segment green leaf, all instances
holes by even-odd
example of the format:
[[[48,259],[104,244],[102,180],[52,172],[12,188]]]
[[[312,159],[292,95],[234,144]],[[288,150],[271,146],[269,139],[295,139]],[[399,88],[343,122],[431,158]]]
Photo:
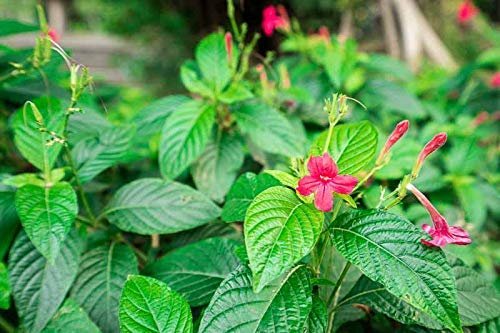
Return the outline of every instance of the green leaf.
[[[250,263],[250,267],[253,273],[253,283],[254,289],[257,293],[264,287],[287,271],[296,263],[311,251],[317,240],[321,231],[324,217],[323,213],[319,211],[312,206],[301,201],[292,189],[280,186],[276,186],[267,189],[258,195],[251,204],[247,211],[244,223],[244,230],[246,246]]]
[[[227,133],[222,133],[220,137],[211,140],[207,145],[204,152],[192,166],[192,173],[194,182],[197,188],[216,202],[222,202],[226,194],[235,180],[244,160],[243,144],[238,136]]]
[[[451,173],[459,175],[465,175],[478,172],[482,167],[487,159],[486,154],[484,149],[480,148],[477,138],[471,136],[469,137],[452,139],[452,147],[446,155],[445,162],[447,170]]]
[[[291,123],[279,112],[273,108],[265,104],[257,102],[248,102],[240,105],[232,111],[236,119],[238,125],[243,133],[249,136],[252,141],[260,148],[265,151],[271,153],[294,157],[302,156],[304,151],[305,139],[297,136]]]
[[[218,92],[222,91],[224,87],[228,84],[231,77],[231,72],[229,65],[228,56],[225,47],[224,35],[221,33],[212,33],[203,39],[197,46],[195,52],[195,58],[203,77],[211,87],[213,91]],[[233,50],[237,51],[234,47]]]
[[[196,158],[200,156],[209,140],[211,131],[215,118],[215,110],[212,106],[204,105],[202,101],[197,101],[193,100],[182,104],[167,120],[163,128],[160,140],[159,157],[160,170],[163,176],[167,178],[173,179],[180,175]]]
[[[465,217],[466,221],[474,225],[478,230],[482,229],[487,219],[487,203],[475,178],[464,177],[466,178],[455,178],[452,183],[461,205],[465,213]]]
[[[37,174],[33,173],[21,173],[23,174],[18,174],[7,178],[2,181],[2,184],[13,187],[18,188],[28,184],[36,185],[41,187],[45,186],[45,181],[38,176]],[[51,176],[51,181],[56,182],[59,180],[54,180]],[[58,170],[60,169],[55,169]]]
[[[100,173],[110,167],[115,165],[125,158],[130,148],[131,141],[135,131],[132,127],[123,126],[125,127],[113,127],[100,131],[98,136],[90,137],[80,141],[72,150],[73,158],[77,168],[79,178],[82,183],[88,182]]]
[[[99,333],[101,332],[97,326],[92,322],[87,314],[73,299],[70,298],[65,301],[63,305],[51,320],[47,326],[43,331],[43,333],[61,333],[70,332],[93,333]]]
[[[461,332],[461,328],[456,299],[455,281],[450,267],[443,252],[439,249],[427,247],[419,241],[425,236],[420,230],[409,221],[396,215],[382,211],[373,210],[350,212],[342,215],[336,219],[330,231],[333,242],[338,251],[348,260],[360,268],[363,273],[371,279],[382,284],[392,294],[401,298],[416,308],[437,320],[454,332]]]
[[[193,228],[207,223],[217,218],[220,214],[220,208],[199,192],[184,184],[152,178],[144,178],[132,182],[119,189],[109,203],[104,213],[108,218],[110,222],[122,230],[145,235],[172,233]]]
[[[312,306],[312,301],[309,271],[303,266],[296,267],[257,294],[252,291],[251,272],[246,266],[240,266],[222,282],[204,313],[200,326],[199,332],[207,333],[236,332],[254,333],[258,332],[275,333],[279,332],[296,333],[303,333],[308,316]]]
[[[32,244],[26,234],[22,232],[18,235],[9,255],[9,275],[13,296],[17,311],[25,328],[30,332],[40,332],[47,324],[62,303],[77,274],[81,251],[83,243],[74,229],[62,246],[54,264],[49,263]]]
[[[0,191],[0,254],[0,258],[4,258],[6,254],[10,248],[11,243],[16,235],[19,227],[18,215],[15,208],[15,192],[6,190],[4,191]]]
[[[299,178],[292,175],[286,172],[279,170],[264,170],[265,173],[270,175],[279,181],[282,185],[295,189],[297,188],[299,180]]]
[[[378,54],[374,53],[369,55],[365,66],[369,71],[384,75],[393,77],[404,82],[408,82],[414,79],[414,75],[408,67],[407,64],[401,61],[383,54]]]
[[[137,260],[132,250],[127,245],[113,243],[110,245],[106,245],[97,247],[85,253],[82,258],[78,275],[71,292],[71,297],[88,313],[90,317],[100,328],[103,332],[108,333],[117,332],[119,324],[118,319],[119,299],[122,289],[129,274],[138,274],[138,265]]]
[[[0,20],[0,36],[2,37],[14,34],[21,33],[36,31],[39,29],[37,25],[28,24],[14,20],[7,20],[4,19]]]
[[[10,298],[11,288],[8,277],[8,273],[7,269],[4,264],[5,263],[0,262],[0,309],[8,309],[10,306]]]
[[[156,100],[139,111],[132,123],[136,123],[137,131],[137,136],[144,137],[149,137],[161,132],[161,130],[167,118],[179,108],[182,104],[191,100],[191,99],[186,96],[180,95],[171,95],[166,97]]]
[[[146,267],[143,272],[144,274],[155,278],[166,283],[169,287],[178,292],[188,301],[191,306],[199,306],[207,304],[220,283],[233,271],[239,262],[234,252],[239,243],[234,240],[222,238],[211,238],[174,250]]]
[[[368,120],[356,123],[339,125],[334,128],[328,151],[336,162],[338,166],[340,174],[354,174],[364,168],[373,158],[376,152],[377,146],[378,134],[374,126]],[[327,136],[327,132],[323,132],[313,143],[310,153],[313,155],[321,155]]]
[[[496,333],[500,332],[500,317],[495,318],[497,319],[492,320],[480,325],[478,328],[477,333]]]
[[[256,174],[248,172],[241,175],[233,185],[228,193],[225,204],[222,211],[222,220],[226,222],[230,222],[243,221],[247,210],[254,198],[261,192],[270,187],[280,185],[279,181],[266,174],[254,175]]]
[[[193,331],[192,316],[189,306],[183,297],[171,289],[164,283],[153,278],[136,275],[129,275],[126,282],[121,295],[120,302],[119,316],[120,320],[120,332],[127,333],[139,333],[148,332],[169,333],[173,332],[178,333],[190,333]]]
[[[191,60],[186,60],[182,65],[180,70],[180,74],[181,80],[185,87],[191,92],[209,98],[214,98],[214,93],[209,86],[208,87],[201,76],[200,70],[195,62]]]
[[[218,98],[222,103],[230,104],[246,100],[254,97],[253,93],[247,88],[245,84],[241,82],[237,82],[230,85]]]
[[[75,192],[69,183],[62,182],[49,186],[41,187],[29,184],[22,187],[17,190],[15,200],[16,209],[22,224],[28,236],[35,246],[41,253],[45,257],[52,263],[57,256],[61,246],[70,230],[76,217],[78,210],[77,198]]]
[[[322,301],[320,297],[314,295],[312,301],[312,307],[308,317],[307,322],[306,328],[304,332],[307,333],[322,333],[326,332],[327,328],[327,311],[326,304]]]
[[[50,145],[46,145],[51,136],[46,132],[41,132],[38,128],[44,127],[62,137],[64,113],[58,100],[54,99],[41,99],[34,102],[38,109],[43,120],[43,126],[38,124],[30,106],[28,105],[24,114],[22,109],[17,111],[13,116],[12,125],[14,132],[14,143],[24,157],[38,169],[47,172],[51,169],[63,145],[56,143]]]

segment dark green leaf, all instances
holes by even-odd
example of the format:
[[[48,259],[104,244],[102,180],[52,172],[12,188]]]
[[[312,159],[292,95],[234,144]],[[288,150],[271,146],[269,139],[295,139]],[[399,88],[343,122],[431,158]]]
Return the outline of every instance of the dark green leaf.
[[[10,283],[8,277],[8,273],[7,269],[4,264],[5,263],[0,262],[0,309],[8,309],[10,306],[10,298],[11,288]]]
[[[19,33],[22,33],[35,31],[39,29],[38,26],[32,24],[28,24],[14,20],[6,20],[2,19],[1,21],[0,19],[0,36],[6,36]]]
[[[15,207],[15,192],[6,190],[4,191],[0,191],[0,258],[4,258],[10,247],[12,241],[16,235],[16,231],[19,226],[18,216]]]
[[[327,329],[327,309],[325,303],[317,296],[313,296],[312,303],[312,307],[308,317],[306,326],[305,333],[325,333]]]
[[[129,274],[138,274],[138,265],[137,260],[132,250],[125,245],[113,243],[110,245],[100,246],[89,251],[84,254],[81,261],[78,276],[73,286],[71,293],[71,297],[88,313],[90,317],[100,328],[103,332],[108,333],[118,332],[119,321],[118,321],[119,299],[122,289]]]
[[[117,191],[104,212],[108,219],[120,229],[140,234],[158,234],[172,233],[193,228],[207,223],[217,218],[220,214],[220,209],[202,194],[188,186],[180,183],[152,178],[143,178],[135,181],[124,186]]]
[[[190,333],[193,331],[192,316],[189,306],[182,296],[172,290],[164,283],[153,278],[136,275],[129,275],[126,282],[121,295],[120,302],[119,316],[120,320],[120,332],[127,333],[142,333],[146,332],[155,333]]]
[[[266,174],[260,174],[258,175],[248,172],[241,175],[233,185],[228,193],[222,213],[222,219],[226,222],[230,222],[243,221],[247,210],[254,198],[261,192],[270,187],[280,185],[279,181]]]
[[[43,331],[43,333],[65,333],[69,332],[90,333],[99,333],[101,332],[97,326],[91,321],[87,314],[73,299],[70,298],[65,301],[63,305],[51,320],[47,326]]]
[[[143,273],[164,282],[171,288],[184,296],[191,306],[199,306],[207,304],[223,279],[225,279],[229,273],[233,271],[238,264],[238,260],[234,252],[239,243],[234,240],[222,238],[210,238],[172,251],[157,261],[149,265],[145,268]]]
[[[267,189],[258,195],[248,208],[244,223],[245,240],[251,269],[253,273],[253,288],[257,292],[287,271],[301,259],[311,251],[318,238],[322,228],[324,215],[312,206],[301,201],[292,189],[280,186],[276,186]]]
[[[259,332],[274,333],[280,332],[295,333],[303,333],[308,316],[312,306],[312,301],[309,271],[304,267],[297,267],[272,283],[256,294],[252,291],[251,272],[247,267],[241,266],[228,276],[221,284],[204,313],[200,326],[199,332],[208,333],[235,332],[255,333]]]

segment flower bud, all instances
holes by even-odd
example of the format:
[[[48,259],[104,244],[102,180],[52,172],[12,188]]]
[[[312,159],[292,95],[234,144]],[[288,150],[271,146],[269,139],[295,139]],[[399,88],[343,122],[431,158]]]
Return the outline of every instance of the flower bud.
[[[497,89],[500,88],[500,72],[497,72],[491,76],[490,81],[489,83],[491,88]]]
[[[424,147],[420,153],[413,169],[412,174],[412,178],[414,179],[417,177],[425,159],[431,154],[445,144],[447,139],[447,135],[444,131],[432,137],[434,138],[428,142]]]
[[[329,43],[331,39],[330,33],[328,28],[325,26],[321,26],[318,31],[318,35],[327,43]]]
[[[233,63],[232,62],[232,49],[233,45],[232,40],[232,35],[230,32],[226,32],[225,37],[225,46],[227,54],[229,64]]]
[[[268,86],[268,83],[267,74],[262,64],[259,64],[255,67],[258,73],[259,73],[260,79],[261,84],[264,89]]]
[[[409,128],[409,124],[410,124],[408,120],[403,120],[397,124],[395,128],[388,138],[382,150],[377,159],[377,164],[380,164],[388,153],[394,144],[402,138],[407,132]]]

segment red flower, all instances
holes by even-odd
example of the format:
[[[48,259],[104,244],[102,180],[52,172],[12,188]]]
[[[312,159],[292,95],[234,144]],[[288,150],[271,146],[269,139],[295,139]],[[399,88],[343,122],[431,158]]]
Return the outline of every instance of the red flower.
[[[382,160],[390,150],[394,144],[402,138],[407,132],[409,128],[409,121],[407,120],[403,120],[397,124],[395,128],[387,140],[377,160],[379,162],[383,161]]]
[[[420,191],[416,187],[409,183],[406,188],[411,191],[415,195],[422,205],[426,208],[430,215],[433,222],[433,226],[426,224],[422,225],[422,229],[429,234],[433,238],[430,240],[422,239],[421,242],[428,246],[444,247],[448,244],[467,245],[472,242],[468,233],[461,226],[449,226],[446,220]]]
[[[338,167],[328,153],[324,153],[323,156],[310,157],[307,167],[309,171],[310,175],[307,175],[300,179],[297,190],[302,196],[308,196],[314,193],[315,196],[314,201],[316,208],[324,212],[327,212],[331,210],[333,205],[333,193],[348,194],[352,192],[358,181],[355,177],[347,175],[338,175]]]
[[[232,39],[232,34],[229,32],[227,32],[224,37],[225,39],[225,46],[228,58],[229,63],[231,63],[232,59],[232,46],[233,48]]]
[[[48,33],[49,38],[54,42],[57,43],[60,41],[60,36],[58,32],[53,28],[49,28]]]
[[[497,72],[493,74],[490,80],[490,86],[493,88],[500,88],[500,72]]]
[[[466,24],[476,16],[478,12],[478,9],[474,6],[472,2],[468,0],[464,0],[460,5],[457,12],[457,19],[460,24]]]
[[[289,30],[289,20],[288,16],[284,7],[280,5],[278,8],[272,5],[271,5],[264,8],[262,15],[263,15],[262,26],[263,33],[267,36],[271,36],[276,29],[280,28],[284,30]]]

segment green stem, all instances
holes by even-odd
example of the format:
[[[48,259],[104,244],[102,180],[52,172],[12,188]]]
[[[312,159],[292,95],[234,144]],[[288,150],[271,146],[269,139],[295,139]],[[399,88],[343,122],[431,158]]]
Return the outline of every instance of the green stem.
[[[137,254],[139,258],[145,262],[149,261],[148,260],[148,258],[146,254],[136,247],[127,239],[122,235],[120,233],[120,240],[132,248],[133,251]]]
[[[0,315],[0,327],[7,333],[11,333],[15,332],[15,327],[12,325],[6,320],[2,317]]]
[[[325,142],[325,145],[323,149],[323,154],[327,152],[330,145],[331,140],[333,132],[333,130],[335,126],[338,121],[338,118],[334,118],[336,119],[330,123],[328,133],[327,138]]]
[[[343,282],[343,281],[347,274],[351,266],[351,262],[347,262],[342,271],[337,281],[327,302],[327,309],[330,309],[330,306],[334,308],[330,311],[328,319],[328,327],[327,332],[331,332],[333,327],[333,324],[335,313],[334,309],[335,309],[335,304],[337,301],[338,297],[338,293]]]

